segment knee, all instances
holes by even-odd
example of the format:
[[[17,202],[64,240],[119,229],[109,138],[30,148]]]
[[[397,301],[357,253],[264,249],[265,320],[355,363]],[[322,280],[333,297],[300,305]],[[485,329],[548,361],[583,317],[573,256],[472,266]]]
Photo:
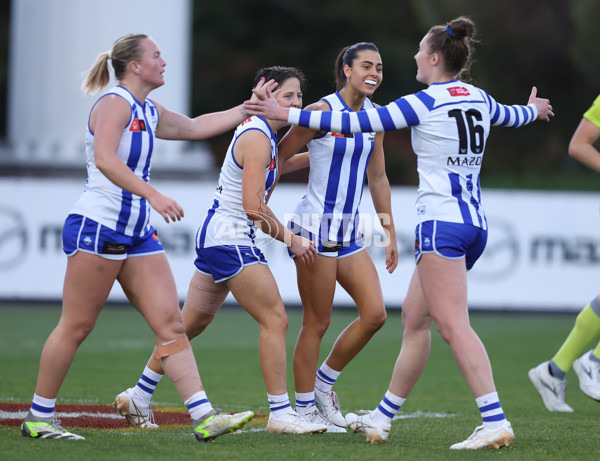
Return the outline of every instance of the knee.
[[[214,316],[204,315],[192,324],[188,325],[187,322],[185,323],[186,333],[189,339],[194,338],[202,333],[208,326],[214,318]]]
[[[372,312],[365,316],[361,316],[361,321],[369,332],[374,333],[378,331],[385,323],[387,319],[387,313],[384,307],[376,311]]]
[[[402,324],[405,332],[416,332],[420,331],[429,330],[432,322],[432,318],[428,315],[408,315],[403,309],[402,316]]]
[[[92,331],[95,325],[96,321],[81,321],[74,324],[68,324],[61,321],[56,329],[57,333],[61,334],[65,341],[69,339],[75,343],[78,346],[83,342]]]
[[[261,322],[259,321],[260,324],[270,330],[281,331],[285,334],[287,333],[288,325],[288,317],[283,304],[277,308],[270,311],[264,316],[264,320]]]
[[[436,321],[436,328],[440,335],[444,340],[446,342],[451,345],[454,343],[455,339],[467,336],[470,331],[472,331],[469,325],[460,325],[456,322]]]
[[[186,331],[181,313],[178,309],[178,310],[168,314],[164,317],[162,322],[157,333],[157,336],[165,338],[169,340],[180,336],[186,334]]]
[[[324,317],[320,317],[312,316],[308,318],[305,315],[302,328],[309,331],[314,335],[320,338],[324,336],[330,326],[331,318],[330,316]]]

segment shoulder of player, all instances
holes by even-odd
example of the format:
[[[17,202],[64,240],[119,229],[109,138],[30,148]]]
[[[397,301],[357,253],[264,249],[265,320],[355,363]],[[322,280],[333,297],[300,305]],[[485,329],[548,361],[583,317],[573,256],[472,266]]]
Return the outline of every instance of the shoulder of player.
[[[320,100],[316,102],[309,105],[305,107],[305,110],[318,111],[330,111],[331,109],[329,105],[326,101],[322,100]]]

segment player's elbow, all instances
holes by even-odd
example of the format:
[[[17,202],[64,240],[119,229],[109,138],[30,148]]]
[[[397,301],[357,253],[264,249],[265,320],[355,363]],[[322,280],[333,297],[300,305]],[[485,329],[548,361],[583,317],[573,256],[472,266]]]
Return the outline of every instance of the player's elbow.
[[[243,200],[242,202],[244,210],[248,218],[253,221],[260,221],[263,217],[259,207],[257,207],[255,201],[247,200]]]
[[[580,143],[572,141],[569,143],[568,150],[568,155],[576,159],[579,159],[581,151],[582,151]]]

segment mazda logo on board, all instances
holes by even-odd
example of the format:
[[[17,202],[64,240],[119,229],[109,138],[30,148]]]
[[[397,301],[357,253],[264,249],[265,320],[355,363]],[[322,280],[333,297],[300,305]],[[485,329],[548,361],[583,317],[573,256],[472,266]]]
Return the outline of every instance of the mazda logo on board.
[[[476,263],[472,271],[472,277],[482,280],[490,280],[495,281],[512,275],[516,270],[519,262],[520,250],[520,246],[518,236],[514,227],[507,221],[495,218],[488,219],[489,226],[488,235],[488,241],[485,250],[480,258]]]

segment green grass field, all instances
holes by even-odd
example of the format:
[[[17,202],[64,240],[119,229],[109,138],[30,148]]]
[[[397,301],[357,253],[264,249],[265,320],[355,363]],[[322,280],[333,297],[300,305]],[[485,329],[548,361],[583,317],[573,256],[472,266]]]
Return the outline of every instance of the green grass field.
[[[302,460],[306,459],[337,460],[404,459],[408,460],[479,459],[494,457],[505,459],[598,459],[600,404],[584,396],[579,390],[576,376],[570,371],[567,401],[576,411],[572,414],[547,413],[527,377],[528,369],[551,357],[572,326],[575,315],[494,314],[474,313],[471,322],[486,346],[491,359],[502,405],[517,434],[514,447],[492,452],[451,452],[448,446],[466,438],[481,421],[476,406],[448,347],[435,332],[431,357],[422,377],[400,413],[401,419],[393,423],[390,439],[386,445],[370,445],[360,434],[276,435],[265,433],[265,419],[252,421],[244,432],[220,437],[214,443],[202,444],[196,442],[190,426],[162,428],[156,431],[79,429],[75,431],[88,439],[82,442],[23,439],[16,427],[0,427],[0,459],[13,460],[176,460],[185,459]],[[58,403],[111,404],[116,394],[136,383],[152,347],[153,335],[139,314],[129,307],[111,307],[104,310],[94,331],[81,347],[59,395]],[[206,332],[192,342],[205,389],[212,403],[226,411],[250,410],[263,414],[268,414],[264,384],[259,370],[257,353],[258,327],[249,315],[237,308],[225,308]],[[41,349],[46,338],[57,322],[61,310],[55,307],[0,306],[0,401],[28,403],[33,395]],[[336,386],[343,412],[375,408],[386,389],[401,340],[402,329],[400,314],[392,311],[385,326],[342,374]],[[330,330],[324,340],[322,358],[326,356],[336,336],[355,317],[352,310],[335,310]],[[294,394],[291,355],[301,320],[301,311],[291,310],[288,337],[288,391],[291,398]],[[164,379],[155,393],[154,404],[184,407],[170,380]]]

